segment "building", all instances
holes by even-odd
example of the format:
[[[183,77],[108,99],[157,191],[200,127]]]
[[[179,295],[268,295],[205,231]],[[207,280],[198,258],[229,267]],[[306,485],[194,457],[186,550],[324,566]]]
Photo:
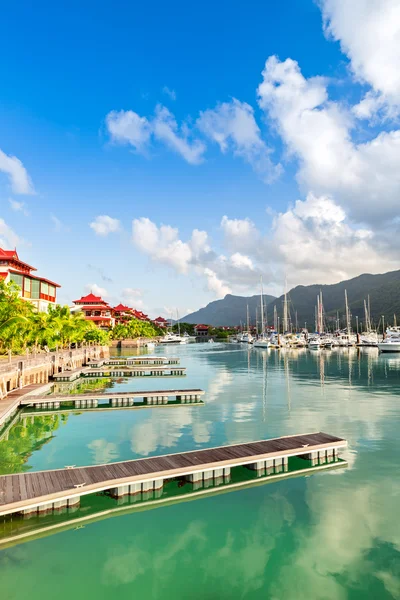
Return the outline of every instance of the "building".
[[[47,312],[49,305],[56,306],[57,288],[61,287],[59,284],[34,274],[35,268],[20,260],[16,249],[14,250],[4,250],[0,247],[0,278],[7,283],[11,281],[19,285],[21,298],[32,303],[37,311],[42,312]]]
[[[132,316],[137,319],[143,321],[150,321],[150,318],[144,313],[140,311],[133,309],[132,312]]]
[[[134,310],[120,303],[119,305],[115,306],[112,310],[112,314],[115,320],[116,325],[117,324],[123,324],[127,322],[133,318],[134,316],[133,314]]]
[[[92,293],[82,297],[78,300],[73,301],[76,309],[82,311],[84,314],[86,319],[92,321],[101,329],[108,329],[114,327],[115,321],[112,315],[112,310],[108,303],[103,300],[100,296],[96,296]]]
[[[194,330],[196,337],[204,337],[208,336],[209,330],[209,326],[202,324],[197,324],[199,325],[195,325]]]
[[[168,326],[168,320],[164,319],[164,318],[160,316],[153,320],[153,324],[158,327],[161,328],[167,328]]]

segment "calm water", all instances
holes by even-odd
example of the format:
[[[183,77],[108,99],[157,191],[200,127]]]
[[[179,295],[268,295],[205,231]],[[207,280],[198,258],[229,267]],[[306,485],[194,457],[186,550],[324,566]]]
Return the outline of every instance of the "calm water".
[[[116,382],[112,388],[128,390],[200,386],[207,391],[205,406],[118,411],[29,418],[25,427],[17,423],[9,433],[9,439],[0,441],[0,469],[6,473],[63,467],[67,464],[93,464],[319,430],[342,436],[349,440],[348,468],[302,477],[117,516],[0,551],[1,599],[86,598],[107,599],[122,594],[128,598],[171,599],[270,599],[279,600],[400,598],[400,480],[399,475],[400,357],[378,356],[377,351],[269,352],[216,343],[159,349],[158,354],[179,355],[188,373],[186,379],[133,379]]]

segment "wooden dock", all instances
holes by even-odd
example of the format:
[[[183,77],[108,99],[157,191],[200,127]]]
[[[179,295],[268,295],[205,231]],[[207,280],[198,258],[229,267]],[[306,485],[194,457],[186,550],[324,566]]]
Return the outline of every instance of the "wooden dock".
[[[138,366],[147,365],[179,365],[180,359],[176,357],[155,356],[146,355],[138,356],[111,358],[104,361],[104,365],[124,365],[129,366],[140,365]]]
[[[170,402],[178,402],[181,404],[192,404],[200,401],[205,392],[200,389],[183,389],[179,390],[134,391],[128,392],[90,392],[83,394],[51,394],[25,397],[21,399],[20,406],[34,406],[45,409],[59,409],[62,403],[70,403],[78,409],[83,408],[95,407],[99,406],[99,402],[112,407],[133,406],[137,403],[141,403],[146,406],[156,404],[162,404],[166,405]]]
[[[121,377],[137,377],[141,376],[154,377],[177,377],[186,375],[186,368],[172,365],[145,365],[139,366],[115,365],[106,366],[99,365],[97,366],[85,367],[79,368],[69,371],[68,370],[55,374],[52,379],[56,382],[71,382],[83,377],[89,378],[94,377],[102,378]]]
[[[18,410],[21,403],[23,399],[33,393],[34,391],[44,387],[43,384],[32,384],[20,389],[12,391],[4,398],[0,400],[0,427],[10,420]]]
[[[204,482],[221,478],[229,479],[233,467],[246,466],[262,475],[272,471],[277,473],[288,471],[288,464],[291,457],[300,457],[306,459],[313,465],[329,463],[337,460],[339,450],[348,446],[346,440],[329,434],[318,432],[234,445],[180,453],[95,466],[84,467],[66,466],[64,469],[0,476],[0,516],[20,512],[24,514],[46,511],[55,511],[61,508],[79,506],[80,496],[105,491],[116,497],[139,494],[162,489],[165,480],[178,477],[186,478],[195,486],[203,485]]]

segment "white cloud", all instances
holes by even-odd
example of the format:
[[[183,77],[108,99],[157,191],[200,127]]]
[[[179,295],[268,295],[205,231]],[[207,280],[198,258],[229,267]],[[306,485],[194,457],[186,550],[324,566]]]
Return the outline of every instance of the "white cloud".
[[[175,90],[170,89],[168,86],[164,86],[162,91],[165,95],[169,96],[170,99],[174,101],[176,100],[176,94]]]
[[[151,132],[151,128],[148,121],[145,117],[141,117],[135,112],[130,110],[126,111],[123,110],[119,111],[111,111],[106,117],[106,126],[113,142],[124,144],[129,144],[139,151],[143,151],[150,140]]]
[[[180,128],[174,116],[165,106],[157,105],[154,117],[149,120],[145,117],[141,117],[133,111],[112,111],[106,116],[105,123],[113,142],[132,145],[139,152],[145,152],[151,138],[158,140],[180,155],[190,164],[198,164],[202,161],[206,146],[199,140],[193,138],[188,126],[183,124]]]
[[[224,153],[230,150],[237,156],[241,157],[250,164],[258,175],[267,182],[271,182],[281,174],[282,169],[281,165],[274,165],[270,158],[271,150],[261,138],[261,133],[254,116],[254,110],[249,104],[234,99],[230,102],[219,104],[214,109],[201,112],[197,124],[201,131],[219,145],[220,149]]]
[[[120,229],[120,221],[107,215],[100,215],[95,218],[95,220],[88,225],[94,230],[96,234],[102,236],[106,236],[111,233],[118,232]]]
[[[63,231],[68,232],[70,228],[66,226],[58,217],[51,213],[50,218],[54,226],[52,231],[59,232]]]
[[[359,115],[368,118],[386,104],[390,115],[394,115],[400,108],[400,5],[398,0],[320,0],[326,34],[341,43],[341,48],[350,60],[351,69],[358,80],[371,86],[374,94],[367,94],[368,108],[365,104]]]
[[[391,219],[398,215],[398,199],[400,192],[400,131],[382,132],[370,141],[360,144],[354,143],[351,138],[352,121],[350,112],[345,110],[337,103],[329,102],[325,79],[318,77],[304,78],[297,63],[289,58],[282,63],[274,56],[267,59],[263,75],[263,80],[258,89],[259,103],[276,126],[291,155],[297,157],[300,163],[298,178],[303,187],[317,195],[332,195],[339,204],[347,207],[352,217],[361,221],[372,221]]]
[[[0,218],[0,246],[4,249],[14,249],[17,245],[21,243],[22,240],[4,220],[4,219]]]
[[[140,218],[134,220],[132,225],[133,241],[137,248],[149,256],[152,260],[169,265],[175,269],[180,273],[187,273],[190,264],[195,265],[200,259],[210,251],[208,243],[208,237],[206,232],[197,230],[193,230],[191,239],[187,242],[183,242],[179,237],[179,230],[168,225],[162,225],[159,227],[148,218]]]
[[[34,191],[31,180],[25,168],[20,160],[16,157],[7,155],[0,149],[0,172],[6,173],[9,177],[13,192],[17,194],[33,194]]]
[[[104,288],[95,283],[90,283],[85,285],[85,291],[88,293],[92,293],[97,296],[102,296],[100,297],[106,298],[110,296],[109,292]]]
[[[233,251],[247,252],[259,243],[260,234],[255,225],[249,218],[241,219],[231,219],[224,215],[221,221],[221,227],[224,237],[224,242],[227,248]]]
[[[141,289],[128,288],[124,288],[121,295],[125,302],[127,302],[130,307],[141,310],[144,308],[144,303],[142,297],[143,294]]]
[[[198,164],[202,162],[206,146],[199,140],[195,139],[191,142],[189,128],[184,126],[179,129],[176,119],[166,107],[159,105],[156,109],[156,115],[152,122],[154,136],[159,140],[163,142],[173,150],[179,154],[190,164]]]
[[[11,209],[16,212],[22,212],[25,216],[29,216],[30,212],[26,209],[26,205],[24,202],[20,202],[15,200],[11,198],[8,199]]]

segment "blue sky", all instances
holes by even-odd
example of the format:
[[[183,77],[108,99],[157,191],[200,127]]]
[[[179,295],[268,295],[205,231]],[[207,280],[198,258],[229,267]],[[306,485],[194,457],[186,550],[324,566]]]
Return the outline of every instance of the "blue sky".
[[[22,258],[62,285],[60,299],[67,304],[90,288],[101,291],[110,302],[124,301],[154,313],[195,309],[227,293],[255,294],[262,274],[266,289],[280,295],[286,275],[289,285],[332,282],[367,271],[376,272],[399,268],[397,210],[400,184],[396,170],[400,161],[398,122],[400,99],[399,51],[400,43],[400,13],[395,0],[320,0],[271,0],[267,2],[204,2],[197,6],[182,2],[145,4],[123,2],[15,3],[4,6],[0,29],[2,93],[0,97],[0,241],[5,248],[16,244]]]

